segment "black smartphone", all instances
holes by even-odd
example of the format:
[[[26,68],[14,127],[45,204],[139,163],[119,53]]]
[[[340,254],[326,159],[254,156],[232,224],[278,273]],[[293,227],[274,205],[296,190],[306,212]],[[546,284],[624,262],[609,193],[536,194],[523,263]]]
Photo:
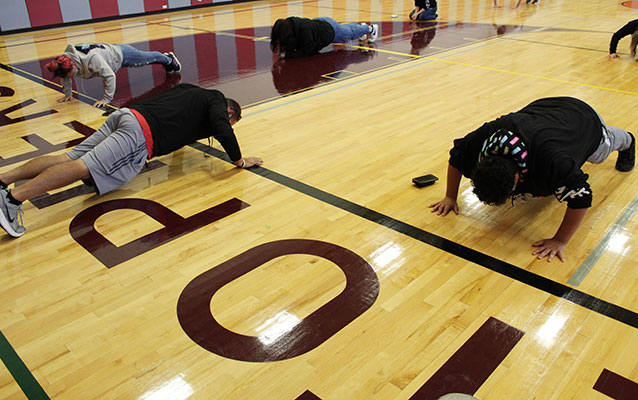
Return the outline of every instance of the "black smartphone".
[[[425,175],[413,178],[412,181],[418,188],[426,186],[431,185],[437,181],[438,179],[439,178],[432,174],[429,174]]]

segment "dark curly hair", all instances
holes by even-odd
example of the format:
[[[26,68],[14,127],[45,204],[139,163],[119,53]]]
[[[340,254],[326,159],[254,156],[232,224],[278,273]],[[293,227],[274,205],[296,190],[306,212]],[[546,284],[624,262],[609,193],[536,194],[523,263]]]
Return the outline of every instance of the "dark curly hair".
[[[476,165],[471,177],[474,188],[473,190],[481,202],[491,205],[503,205],[511,195],[516,181],[515,176],[518,171],[518,167],[513,159],[502,156],[492,156],[484,158]]]
[[[270,47],[273,52],[283,52],[285,53],[290,50],[294,50],[296,47],[296,39],[292,23],[287,19],[278,19],[274,24],[271,31],[271,36]]]

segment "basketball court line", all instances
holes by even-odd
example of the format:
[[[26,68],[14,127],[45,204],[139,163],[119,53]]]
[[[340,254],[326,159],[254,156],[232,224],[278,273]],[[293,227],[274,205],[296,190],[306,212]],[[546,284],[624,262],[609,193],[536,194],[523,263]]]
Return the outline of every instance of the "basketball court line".
[[[371,209],[337,196],[266,168],[259,166],[247,170],[262,177],[323,202],[429,245],[502,275],[595,312],[632,327],[638,328],[638,313],[606,301],[532,272],[465,246]],[[188,146],[230,163],[229,159],[225,152],[197,142]]]
[[[607,250],[612,242],[620,233],[638,209],[638,197],[635,197],[633,201],[627,206],[621,215],[602,239],[583,262],[579,268],[572,275],[566,283],[570,284],[574,286],[579,286],[598,261]]]
[[[250,171],[265,178],[361,217],[413,238],[488,269],[553,295],[630,326],[638,328],[638,314],[632,311],[574,289],[516,266],[479,252],[380,213],[272,171],[259,167]],[[28,398],[49,398],[7,340],[0,330],[0,356],[14,378]],[[49,87],[56,85],[39,77],[31,76],[25,72],[0,64],[2,68]],[[218,158],[228,161],[224,153],[218,150],[207,148],[203,150]],[[440,59],[434,59],[428,56],[427,61],[406,67],[410,68],[432,61],[456,62]],[[91,100],[88,96],[78,93],[82,101],[89,104]],[[202,150],[200,142],[190,146]],[[486,68],[501,72],[518,74],[510,71]],[[526,74],[519,74],[543,79],[545,77]],[[472,67],[485,68],[477,65],[463,64]],[[614,90],[590,85],[583,85],[596,88]],[[566,83],[579,84],[571,81],[561,81]],[[634,92],[619,91],[624,93],[638,94]],[[446,57],[461,53],[457,52]],[[392,71],[383,75],[396,72]],[[488,37],[486,41],[493,39]],[[340,89],[334,88],[329,91]],[[268,109],[280,107],[276,106]]]
[[[349,83],[344,86],[333,88],[298,99],[294,99],[290,101],[252,113],[246,113],[246,116],[256,115],[267,110],[271,110],[289,104],[306,99],[331,92],[349,86],[364,82],[391,74],[410,68],[434,61],[438,61],[494,71],[548,80],[605,90],[615,91],[620,93],[636,95],[638,93],[634,92],[581,83],[536,75],[505,70],[501,69],[443,59],[468,51],[472,51],[476,49],[491,45],[500,41],[492,41],[493,37],[484,39],[482,45],[476,46],[460,51],[454,52],[454,50],[467,47],[464,45],[460,45],[454,48],[443,50],[453,52],[440,58],[430,56],[418,57],[424,59],[420,62],[412,63],[404,68],[387,72],[379,76],[372,77]],[[603,242],[607,237],[606,235],[601,242],[597,245],[596,249],[599,249],[598,257],[589,258],[583,263],[579,269],[570,279],[567,283],[578,282],[576,286],[582,281],[588,272],[592,269],[606,247]],[[33,81],[44,85],[51,88],[57,88],[59,85],[23,71],[5,65],[0,63],[0,67],[10,72],[16,73]],[[95,100],[83,94],[76,92],[80,100],[90,105]],[[390,66],[382,67],[354,75],[359,76],[384,69],[386,69]],[[248,107],[268,102],[280,98],[276,97],[249,105]],[[618,222],[623,219],[623,215],[615,222],[614,226],[627,223]],[[397,52],[385,51],[393,54],[402,55],[410,55]],[[544,27],[536,31],[551,29],[551,27]],[[535,31],[520,33],[516,36],[524,35]],[[574,21],[572,20],[556,25],[557,26]],[[359,48],[363,47],[351,45],[343,45]],[[315,87],[304,89],[303,91],[307,91]],[[374,49],[370,48],[370,50],[383,51],[379,49]],[[322,87],[333,82],[326,82]],[[415,60],[408,59],[404,62]],[[392,64],[391,66],[397,66],[397,64]],[[501,38],[510,40],[510,38]]]
[[[638,92],[624,90],[589,84],[555,78],[532,74],[507,70],[479,65],[456,61],[442,59],[429,56],[429,59],[446,63],[465,66],[475,68],[521,76],[529,77],[538,79],[570,84],[571,85],[587,87],[596,89],[609,91],[632,95],[638,95]]]
[[[48,88],[56,90],[62,87],[61,85],[32,74],[26,71],[1,63],[0,64],[0,68],[12,73],[30,80],[36,83],[44,86]],[[77,99],[91,106],[97,100],[89,96],[74,90],[73,89],[73,93]]]
[[[532,40],[515,38],[516,37],[504,38],[502,39],[508,40],[524,42],[529,43],[539,44],[556,47],[566,48],[579,50],[583,50],[608,54],[608,50],[603,50],[597,49],[578,46],[573,46],[569,45],[552,43]],[[624,54],[628,55],[628,53],[617,52],[617,54]],[[581,31],[584,32],[591,32],[589,31]],[[614,33],[612,32],[610,35]]]
[[[49,399],[49,397],[39,383],[11,345],[0,330],[0,358],[3,362],[8,370],[27,398],[31,400]]]

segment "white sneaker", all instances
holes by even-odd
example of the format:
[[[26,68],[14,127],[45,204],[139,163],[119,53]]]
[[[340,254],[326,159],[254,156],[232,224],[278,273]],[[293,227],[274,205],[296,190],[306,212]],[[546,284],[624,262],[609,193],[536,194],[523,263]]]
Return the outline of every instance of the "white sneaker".
[[[372,43],[376,41],[378,37],[378,25],[376,24],[372,24],[371,26],[372,30],[369,36],[368,42]]]
[[[363,42],[367,40],[368,39],[368,35],[366,34],[362,35],[364,36],[359,37],[359,41],[362,41]],[[361,22],[363,23],[360,23],[360,25],[364,25],[369,26],[367,25],[369,24]]]

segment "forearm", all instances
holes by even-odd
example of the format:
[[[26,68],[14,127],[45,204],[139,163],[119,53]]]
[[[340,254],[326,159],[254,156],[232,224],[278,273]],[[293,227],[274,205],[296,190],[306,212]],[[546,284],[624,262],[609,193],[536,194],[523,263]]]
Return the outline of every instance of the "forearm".
[[[459,187],[462,175],[460,171],[456,168],[450,164],[448,164],[447,176],[446,187],[446,197],[456,200],[457,199]]]
[[[617,51],[617,47],[619,40],[623,37],[616,33],[612,36],[609,47],[609,53],[612,54],[616,53]]]
[[[565,244],[567,244],[581,224],[589,208],[573,209],[568,207],[566,211],[560,226],[553,239],[557,240]]]
[[[63,93],[64,91],[65,96],[69,97],[72,96],[72,82],[71,78],[63,78],[62,81]]]
[[[116,82],[115,76],[108,76],[103,78],[104,84],[104,88],[103,99],[106,103],[110,103],[112,100],[115,92]]]

